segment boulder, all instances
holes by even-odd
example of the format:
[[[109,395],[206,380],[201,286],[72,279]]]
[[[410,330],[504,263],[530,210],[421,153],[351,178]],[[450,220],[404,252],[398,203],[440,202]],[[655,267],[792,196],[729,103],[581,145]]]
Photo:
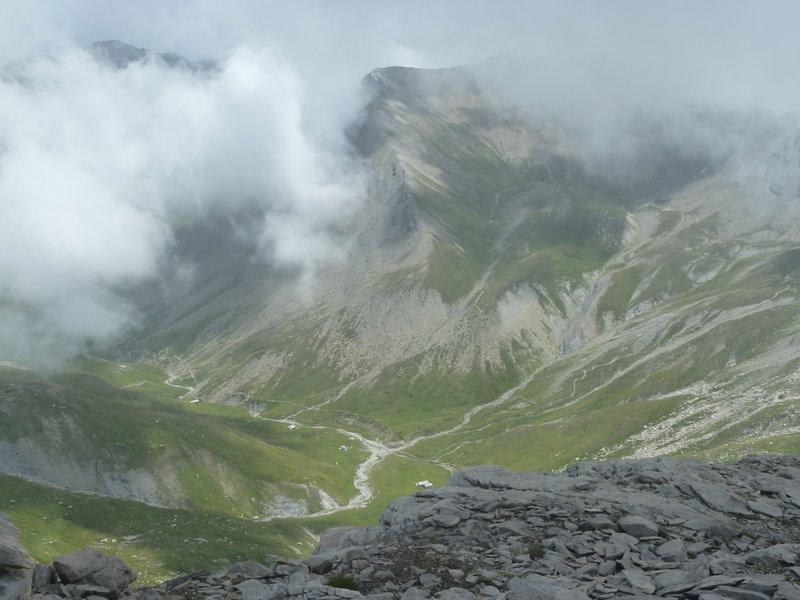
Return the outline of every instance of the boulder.
[[[650,520],[640,516],[631,515],[622,517],[618,521],[619,528],[626,533],[637,538],[651,537],[658,536],[658,527]]]
[[[62,582],[83,585],[97,585],[110,589],[110,598],[115,598],[135,580],[137,576],[121,559],[104,555],[94,548],[86,548],[58,557],[53,561],[53,565]]]
[[[26,600],[31,596],[32,579],[35,563],[26,550],[21,544],[18,530],[11,522],[10,518],[4,514],[0,512],[0,600]]]

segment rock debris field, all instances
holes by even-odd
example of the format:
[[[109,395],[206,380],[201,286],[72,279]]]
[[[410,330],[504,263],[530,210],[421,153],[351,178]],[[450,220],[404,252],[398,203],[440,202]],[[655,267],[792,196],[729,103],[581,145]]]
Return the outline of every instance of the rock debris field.
[[[53,565],[35,564],[19,544],[16,529],[6,520],[0,519],[0,600],[31,597],[40,600],[122,598],[153,600],[165,598],[266,600],[273,599],[465,599],[552,600],[688,598],[694,600],[800,600],[800,457],[752,456],[733,464],[712,465],[663,459],[628,460],[579,464],[559,474],[517,473],[490,466],[463,469],[453,475],[447,487],[424,490],[396,501],[382,514],[380,526],[334,528],[322,534],[316,554],[305,560],[282,560],[266,566],[249,560],[218,572],[187,575],[152,587],[133,587],[134,574],[120,561],[89,548],[55,560]]]

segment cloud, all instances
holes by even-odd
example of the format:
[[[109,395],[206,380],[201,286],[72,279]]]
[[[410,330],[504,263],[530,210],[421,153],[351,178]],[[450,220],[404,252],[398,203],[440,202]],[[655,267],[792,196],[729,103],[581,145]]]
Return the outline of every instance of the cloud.
[[[0,64],[10,65],[0,83],[0,359],[52,365],[92,341],[108,340],[138,318],[116,289],[157,276],[173,246],[172,227],[197,214],[231,212],[255,204],[264,216],[258,241],[266,257],[294,266],[305,279],[341,246],[330,239],[331,226],[357,206],[365,175],[341,133],[365,101],[357,82],[373,68],[393,64],[436,68],[476,62],[498,55],[519,55],[530,68],[495,69],[492,80],[506,87],[517,102],[583,129],[594,154],[639,155],[640,134],[624,132],[633,113],[660,114],[657,126],[676,145],[717,149],[717,133],[700,130],[685,106],[707,106],[732,110],[756,107],[777,113],[797,111],[800,82],[794,75],[800,40],[793,30],[800,15],[800,4],[787,0],[770,2],[709,0],[646,3],[636,0],[551,2],[522,0],[378,3],[365,1],[268,3],[257,0],[110,3],[105,0],[34,0],[0,4]],[[159,52],[177,52],[192,60],[221,59],[221,71],[197,75],[153,61],[117,71],[94,61],[84,49],[96,40],[118,39]]]
[[[356,205],[362,192],[359,163],[344,151],[345,138],[316,140],[306,131],[303,114],[306,100],[304,85],[291,64],[266,47],[247,45],[235,49],[218,72],[200,74],[173,68],[155,60],[118,70],[98,62],[78,46],[66,48],[53,57],[33,57],[14,68],[23,77],[7,78],[0,85],[0,272],[0,358],[48,366],[81,349],[86,342],[107,340],[130,324],[134,311],[114,289],[157,275],[163,258],[172,245],[172,225],[209,212],[226,212],[255,204],[265,216],[260,240],[265,257],[295,267],[303,278],[332,256],[337,245],[327,231]]]

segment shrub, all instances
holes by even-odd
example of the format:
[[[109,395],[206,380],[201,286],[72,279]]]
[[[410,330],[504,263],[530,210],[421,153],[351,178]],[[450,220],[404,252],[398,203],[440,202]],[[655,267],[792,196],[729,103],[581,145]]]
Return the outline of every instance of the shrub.
[[[534,543],[530,543],[528,549],[530,558],[533,559],[542,558],[545,554],[545,549],[541,544],[537,542],[532,542]]]
[[[356,591],[358,590],[358,582],[350,575],[337,574],[328,579],[327,584],[328,586]]]

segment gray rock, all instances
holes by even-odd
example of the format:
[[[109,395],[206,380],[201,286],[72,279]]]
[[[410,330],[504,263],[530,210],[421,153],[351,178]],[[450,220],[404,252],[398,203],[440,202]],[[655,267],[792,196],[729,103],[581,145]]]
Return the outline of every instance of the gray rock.
[[[446,528],[452,528],[458,525],[463,519],[457,515],[451,514],[436,514],[424,520],[435,527]]]
[[[549,579],[544,577],[537,577],[533,576],[525,579],[515,578],[511,579],[508,584],[508,600],[590,600],[589,597],[583,590],[559,586],[556,580]]]
[[[603,530],[610,529],[615,531],[618,530],[618,525],[611,518],[606,515],[596,517],[589,519],[586,523],[586,528],[593,530]]]
[[[723,586],[715,588],[714,592],[719,594],[726,598],[729,598],[735,600],[770,600],[770,596],[767,595],[760,592],[737,587]]]
[[[227,576],[233,579],[243,580],[250,579],[259,579],[273,575],[274,571],[259,563],[253,560],[249,560],[236,563],[229,568],[226,572]]]
[[[707,577],[700,581],[693,589],[696,590],[708,590],[723,586],[735,586],[741,583],[748,578],[744,576],[736,576],[732,577],[721,575],[716,575]]]
[[[743,588],[756,591],[766,594],[768,596],[772,596],[777,590],[779,586],[786,578],[782,575],[758,574],[750,575],[749,581],[744,582],[739,586]]]
[[[430,597],[430,593],[426,590],[414,587],[407,589],[401,597],[401,600],[423,600]]]
[[[627,568],[623,570],[622,575],[633,590],[647,594],[651,594],[657,589],[650,577],[643,572],[642,570],[633,568]]]
[[[655,549],[655,554],[659,557],[667,561],[674,562],[685,562],[688,557],[683,540],[677,539],[673,539],[662,544]]]
[[[427,590],[430,590],[437,586],[442,582],[441,577],[431,573],[423,573],[418,576],[419,582],[421,586]]]
[[[58,577],[56,572],[52,565],[46,565],[39,563],[37,563],[34,568],[32,582],[32,591],[35,593],[44,593],[48,585],[58,582]]]
[[[615,573],[617,569],[617,565],[615,561],[611,560],[608,560],[601,563],[598,567],[598,574],[601,576],[607,576],[611,575]]]
[[[115,598],[135,580],[137,576],[122,560],[104,555],[94,548],[85,548],[70,554],[61,556],[53,560],[53,565],[62,582],[103,586],[109,589],[111,598]]]
[[[794,583],[786,582],[782,582],[772,597],[773,600],[797,600],[800,596],[800,586]]]
[[[653,578],[653,582],[659,595],[665,596],[673,594],[679,594],[687,591],[693,589],[698,582],[698,577],[692,573],[682,570],[668,570],[657,574]]]
[[[650,520],[640,516],[631,515],[620,518],[617,522],[621,530],[630,535],[637,538],[652,537],[658,535],[658,527]]]
[[[774,568],[780,565],[795,565],[798,560],[798,556],[795,551],[796,546],[792,544],[779,544],[749,553],[746,559],[746,564],[757,565],[767,568]]]
[[[493,526],[492,528],[494,532],[500,535],[512,535],[522,537],[530,537],[532,533],[529,525],[520,519],[510,519],[501,522]]]
[[[754,512],[763,515],[774,518],[779,518],[783,517],[784,512],[782,508],[778,505],[762,501],[748,501],[747,504],[748,508]]]
[[[285,590],[285,586],[274,584],[268,585],[254,579],[250,579],[242,582],[234,586],[241,594],[242,600],[275,600],[282,597]]]
[[[112,597],[111,590],[103,586],[91,585],[77,585],[71,586],[71,596],[82,598],[95,597],[108,598]]]
[[[639,540],[635,537],[626,533],[618,533],[614,533],[608,538],[610,542],[618,546],[624,547],[629,549],[635,546],[639,543]]]
[[[313,573],[322,575],[328,573],[333,567],[333,563],[327,555],[315,555],[310,557],[306,561],[312,574]]]
[[[731,492],[719,486],[711,484],[692,483],[691,488],[706,505],[715,510],[727,513],[744,516],[748,516],[752,514],[743,498],[737,494]]]
[[[475,596],[472,592],[462,588],[454,587],[438,593],[435,597],[439,600],[474,600]]]
[[[24,547],[20,543],[19,531],[12,523],[10,519],[7,515],[0,513],[0,568],[7,569],[33,570],[34,566],[34,562]]]
[[[32,580],[34,569],[34,562],[26,550],[21,544],[18,530],[11,522],[10,518],[0,512],[0,600],[27,600],[31,594]]]
[[[58,557],[53,562],[53,566],[57,572],[61,580],[66,583],[78,582],[88,575],[100,570],[106,566],[106,557],[98,550],[94,548],[88,547],[72,553]]]

